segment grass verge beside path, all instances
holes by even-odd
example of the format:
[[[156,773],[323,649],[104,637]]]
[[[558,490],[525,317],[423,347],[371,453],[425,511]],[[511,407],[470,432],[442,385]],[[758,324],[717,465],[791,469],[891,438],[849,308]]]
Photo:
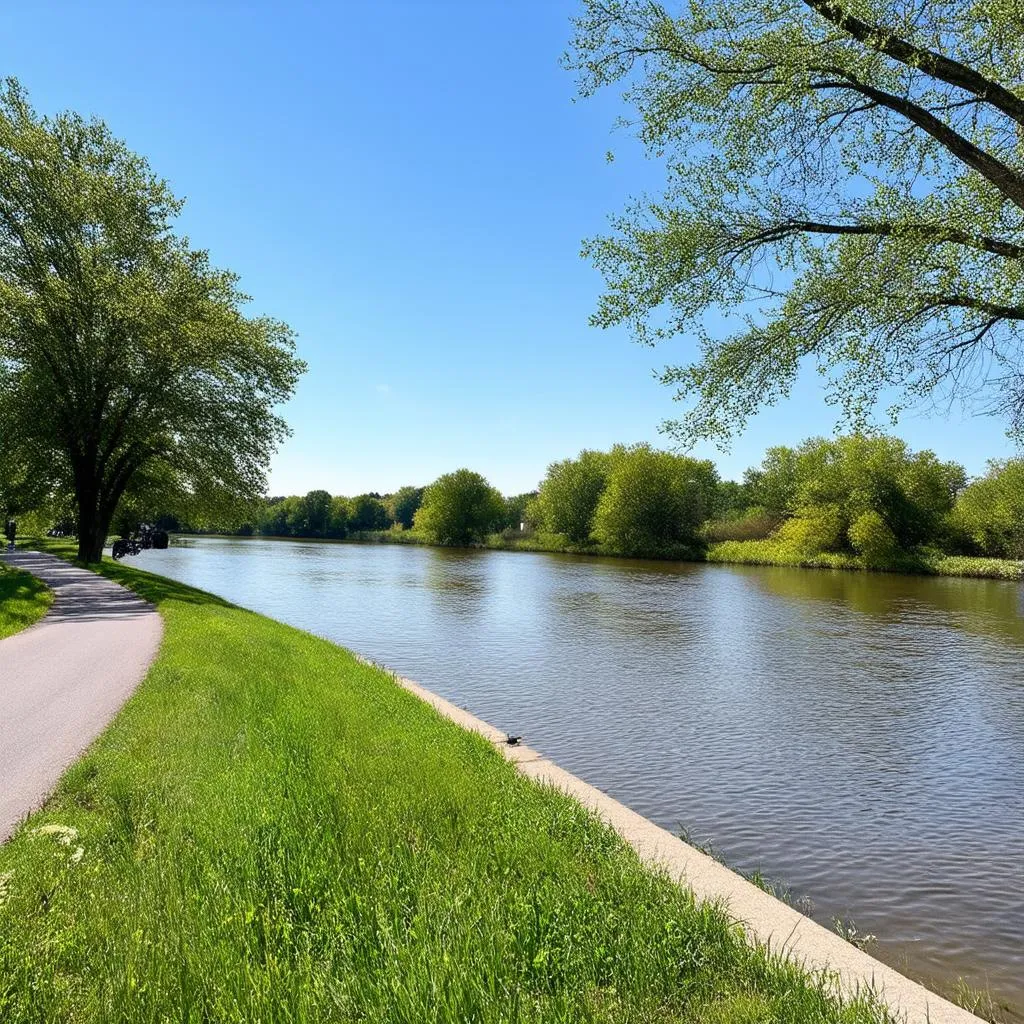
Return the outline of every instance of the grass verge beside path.
[[[163,646],[147,678],[103,737],[65,776],[53,798],[0,851],[0,1018],[4,1021],[364,1021],[869,1022],[886,1016],[865,1002],[842,1005],[800,970],[749,946],[719,909],[696,905],[687,892],[644,868],[620,838],[571,799],[528,782],[482,739],[444,720],[378,670],[327,642],[171,581],[106,562],[101,571],[157,604],[166,622]]]
[[[12,635],[33,624],[45,614],[52,604],[54,596],[50,588],[28,573],[0,564],[0,639]]]

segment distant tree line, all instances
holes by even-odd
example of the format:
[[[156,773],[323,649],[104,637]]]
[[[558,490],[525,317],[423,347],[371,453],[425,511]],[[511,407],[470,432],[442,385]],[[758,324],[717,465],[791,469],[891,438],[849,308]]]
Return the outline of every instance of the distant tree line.
[[[462,545],[490,542],[630,555],[685,557],[722,543],[762,542],[796,558],[831,554],[857,556],[865,565],[885,567],[910,554],[926,550],[1024,560],[1024,458],[990,463],[986,474],[970,482],[960,464],[940,460],[932,451],[914,452],[900,438],[856,434],[832,439],[812,438],[795,447],[775,446],[738,481],[722,480],[713,462],[659,450],[647,444],[617,445],[608,451],[583,450],[576,457],[551,463],[537,491],[505,497],[478,473],[465,468],[443,475],[427,487],[405,486],[389,495],[372,492],[349,498],[314,489],[305,495],[267,498],[252,523],[234,532],[282,537],[357,538],[389,532],[437,544]]]

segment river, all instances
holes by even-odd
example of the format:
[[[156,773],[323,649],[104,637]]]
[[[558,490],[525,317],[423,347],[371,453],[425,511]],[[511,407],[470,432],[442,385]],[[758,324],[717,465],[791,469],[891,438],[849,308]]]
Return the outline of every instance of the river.
[[[958,977],[1010,1005],[1009,1018],[1024,1020],[1024,589],[1010,582],[591,558],[541,554],[249,539],[179,538],[168,551],[143,553],[135,563],[336,641],[415,680],[529,743],[567,768],[664,827],[715,848],[733,867],[777,880],[828,927],[838,918],[878,938],[868,951],[948,994]]]

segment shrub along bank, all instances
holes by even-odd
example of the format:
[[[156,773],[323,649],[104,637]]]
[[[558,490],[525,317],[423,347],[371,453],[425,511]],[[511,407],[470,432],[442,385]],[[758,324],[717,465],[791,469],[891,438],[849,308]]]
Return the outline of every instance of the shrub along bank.
[[[881,1021],[886,1014],[864,1002],[841,1004],[823,983],[747,943],[720,909],[696,905],[688,892],[644,868],[620,839],[573,800],[524,780],[487,742],[442,719],[385,675],[329,643],[175,583],[120,565],[102,564],[102,571],[157,604],[167,625],[160,653],[145,681],[98,743],[66,774],[53,798],[0,851],[0,1019],[9,1022],[48,1020],[387,1021]]]

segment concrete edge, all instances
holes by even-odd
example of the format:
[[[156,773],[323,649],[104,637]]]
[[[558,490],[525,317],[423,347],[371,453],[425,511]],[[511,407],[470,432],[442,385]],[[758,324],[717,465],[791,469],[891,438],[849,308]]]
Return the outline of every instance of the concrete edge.
[[[844,996],[851,996],[870,990],[878,996],[896,1017],[910,1024],[978,1024],[981,1019],[899,973],[761,889],[717,861],[557,765],[529,746],[507,744],[507,734],[422,686],[364,658],[358,660],[389,673],[401,687],[433,707],[442,716],[490,741],[525,776],[573,797],[616,830],[647,864],[663,871],[675,881],[691,888],[699,900],[724,903],[750,940],[784,954],[811,972],[832,974]]]

